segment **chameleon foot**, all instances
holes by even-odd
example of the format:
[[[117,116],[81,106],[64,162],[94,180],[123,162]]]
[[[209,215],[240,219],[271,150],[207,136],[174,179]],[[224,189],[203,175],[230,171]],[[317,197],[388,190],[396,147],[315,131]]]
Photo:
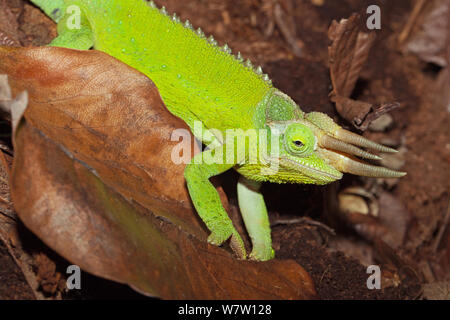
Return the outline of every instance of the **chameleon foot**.
[[[247,255],[246,252],[243,240],[242,239],[239,234],[235,231],[231,236],[230,245],[233,251],[238,257],[240,259],[245,260]]]
[[[239,259],[246,259],[246,252],[243,240],[242,239],[236,230],[233,229],[231,232],[212,232],[209,236],[207,240],[210,244],[218,246],[222,245],[227,239],[231,237],[230,242],[230,246],[235,254],[237,255]]]
[[[272,247],[269,247],[258,246],[254,247],[250,255],[249,254],[249,259],[259,261],[266,261],[274,258],[275,256],[275,252]]]

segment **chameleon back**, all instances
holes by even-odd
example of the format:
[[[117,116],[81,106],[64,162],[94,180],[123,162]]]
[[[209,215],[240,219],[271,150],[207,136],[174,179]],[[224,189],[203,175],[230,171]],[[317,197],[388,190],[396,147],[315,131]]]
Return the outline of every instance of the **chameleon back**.
[[[243,61],[231,55],[228,47],[220,48],[212,38],[207,39],[200,30],[194,31],[188,22],[183,25],[178,18],[169,16],[165,13],[165,9],[159,9],[144,1],[113,0],[109,1],[91,0],[66,0],[67,5],[74,4],[80,6],[88,19],[94,32],[95,40],[95,48],[111,55],[144,73],[155,82],[165,103],[170,111],[183,119],[201,120],[207,128],[214,128],[223,131],[230,128],[255,128],[254,117],[257,105],[272,87],[270,80],[254,71],[253,67],[244,65]]]

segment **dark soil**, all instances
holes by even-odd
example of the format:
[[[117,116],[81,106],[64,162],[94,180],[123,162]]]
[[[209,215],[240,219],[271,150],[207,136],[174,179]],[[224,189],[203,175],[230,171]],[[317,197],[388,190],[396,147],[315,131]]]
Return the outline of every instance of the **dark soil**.
[[[183,20],[188,18],[195,27],[200,27],[208,34],[214,34],[220,44],[228,43],[234,52],[240,51],[270,75],[276,87],[288,94],[306,111],[321,111],[331,115],[343,125],[349,127],[337,114],[328,97],[331,87],[328,65],[328,28],[333,19],[348,18],[354,11],[364,15],[368,5],[379,4],[382,14],[382,29],[377,32],[377,39],[353,95],[354,99],[375,103],[394,101],[400,102],[400,108],[390,112],[395,122],[386,132],[365,132],[366,136],[377,141],[393,141],[394,146],[405,148],[403,170],[409,173],[395,184],[380,183],[375,185],[401,206],[408,217],[405,238],[395,246],[384,242],[382,236],[365,236],[378,227],[377,221],[363,224],[366,233],[357,232],[352,223],[337,211],[337,194],[347,186],[360,186],[366,189],[374,185],[373,180],[349,176],[330,187],[264,185],[264,191],[273,224],[274,247],[278,258],[295,259],[308,271],[315,282],[319,297],[325,299],[413,299],[420,296],[421,284],[450,280],[450,231],[444,220],[449,204],[450,176],[450,117],[445,107],[433,104],[433,91],[440,68],[422,61],[412,54],[402,52],[396,42],[412,10],[414,1],[324,0],[322,5],[315,5],[310,0],[292,1],[290,14],[295,22],[297,38],[302,42],[303,54],[301,58],[295,56],[270,14],[270,0],[226,0],[193,1],[159,0],[157,4],[166,6],[169,12],[177,12]],[[22,45],[42,45],[48,43],[55,34],[54,24],[36,9],[19,0],[4,0],[17,15],[20,24],[17,36]],[[32,299],[33,295],[8,252],[0,242],[0,298],[20,299]],[[136,298],[140,296],[126,287],[91,276],[84,278],[86,290],[63,298],[77,299],[127,297]],[[367,290],[367,264],[378,264],[384,269],[382,290]],[[58,268],[63,268],[69,264],[55,254],[53,258]],[[223,177],[231,186],[236,177],[233,173]],[[226,188],[231,204],[235,203],[233,191]],[[36,252],[49,250],[40,241]],[[334,228],[336,236],[329,232],[326,226]],[[389,215],[390,205],[383,213]]]
[[[34,299],[33,293],[27,283],[21,270],[17,265],[9,254],[7,249],[1,241],[0,243],[0,299],[16,300],[17,299]]]

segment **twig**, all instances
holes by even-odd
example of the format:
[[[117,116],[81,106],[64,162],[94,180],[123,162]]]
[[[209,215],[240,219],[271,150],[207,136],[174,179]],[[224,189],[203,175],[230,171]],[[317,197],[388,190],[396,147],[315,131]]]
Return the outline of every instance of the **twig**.
[[[400,34],[399,33],[398,41],[399,45],[401,45],[406,41],[410,34],[413,26],[418,16],[422,10],[426,2],[426,0],[418,0],[415,5],[411,14],[404,28]]]
[[[446,215],[444,219],[444,221],[441,227],[440,228],[435,240],[433,247],[433,252],[435,252],[436,253],[438,249],[441,242],[443,236],[450,220],[450,201],[447,208],[447,210]]]
[[[331,228],[320,222],[311,219],[306,217],[300,217],[302,218],[284,219],[278,219],[271,224],[271,226],[282,225],[292,224],[301,223],[307,224],[323,228],[324,229],[331,234],[334,235],[336,234],[334,230],[334,229]]]

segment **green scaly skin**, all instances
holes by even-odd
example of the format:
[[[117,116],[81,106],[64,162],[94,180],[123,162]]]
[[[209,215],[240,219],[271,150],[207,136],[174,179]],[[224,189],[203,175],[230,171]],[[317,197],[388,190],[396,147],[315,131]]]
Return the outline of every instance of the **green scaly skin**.
[[[249,61],[244,62],[240,55],[233,56],[228,46],[219,47],[213,37],[207,38],[200,29],[194,30],[188,21],[183,23],[175,16],[169,16],[164,9],[142,0],[31,0],[58,23],[58,36],[50,45],[85,50],[92,48],[103,51],[142,72],[154,81],[169,111],[184,120],[193,131],[195,121],[201,121],[203,130],[215,129],[219,132],[207,139],[200,133],[193,132],[204,144],[217,146],[194,157],[185,169],[185,176],[190,195],[197,212],[211,232],[208,241],[215,245],[220,245],[230,238],[232,247],[239,258],[246,259],[246,254],[243,242],[224,209],[217,192],[208,179],[234,167],[242,176],[237,187],[239,204],[246,227],[252,241],[253,249],[250,258],[262,261],[272,259],[274,255],[271,242],[271,232],[264,199],[259,190],[262,182],[316,184],[322,185],[340,179],[343,172],[376,177],[401,177],[404,173],[366,164],[350,156],[350,154],[373,159],[377,157],[356,147],[358,146],[384,152],[396,152],[344,130],[325,114],[314,112],[305,115],[294,101],[272,86],[270,79],[258,68],[254,69]],[[263,139],[258,139],[257,143],[240,144],[236,142],[239,138],[248,139],[247,129],[265,130],[267,137],[275,138],[275,145]],[[228,164],[203,163],[197,160],[207,157],[226,158],[219,153],[221,148],[231,148],[235,159]],[[250,152],[259,152],[263,147],[272,150],[276,145],[279,149],[279,156],[258,157],[257,161],[249,162]],[[81,11],[80,28],[73,28],[73,4]],[[227,129],[242,129],[235,139],[227,139]],[[268,169],[277,164],[279,170],[263,174],[263,169]]]

